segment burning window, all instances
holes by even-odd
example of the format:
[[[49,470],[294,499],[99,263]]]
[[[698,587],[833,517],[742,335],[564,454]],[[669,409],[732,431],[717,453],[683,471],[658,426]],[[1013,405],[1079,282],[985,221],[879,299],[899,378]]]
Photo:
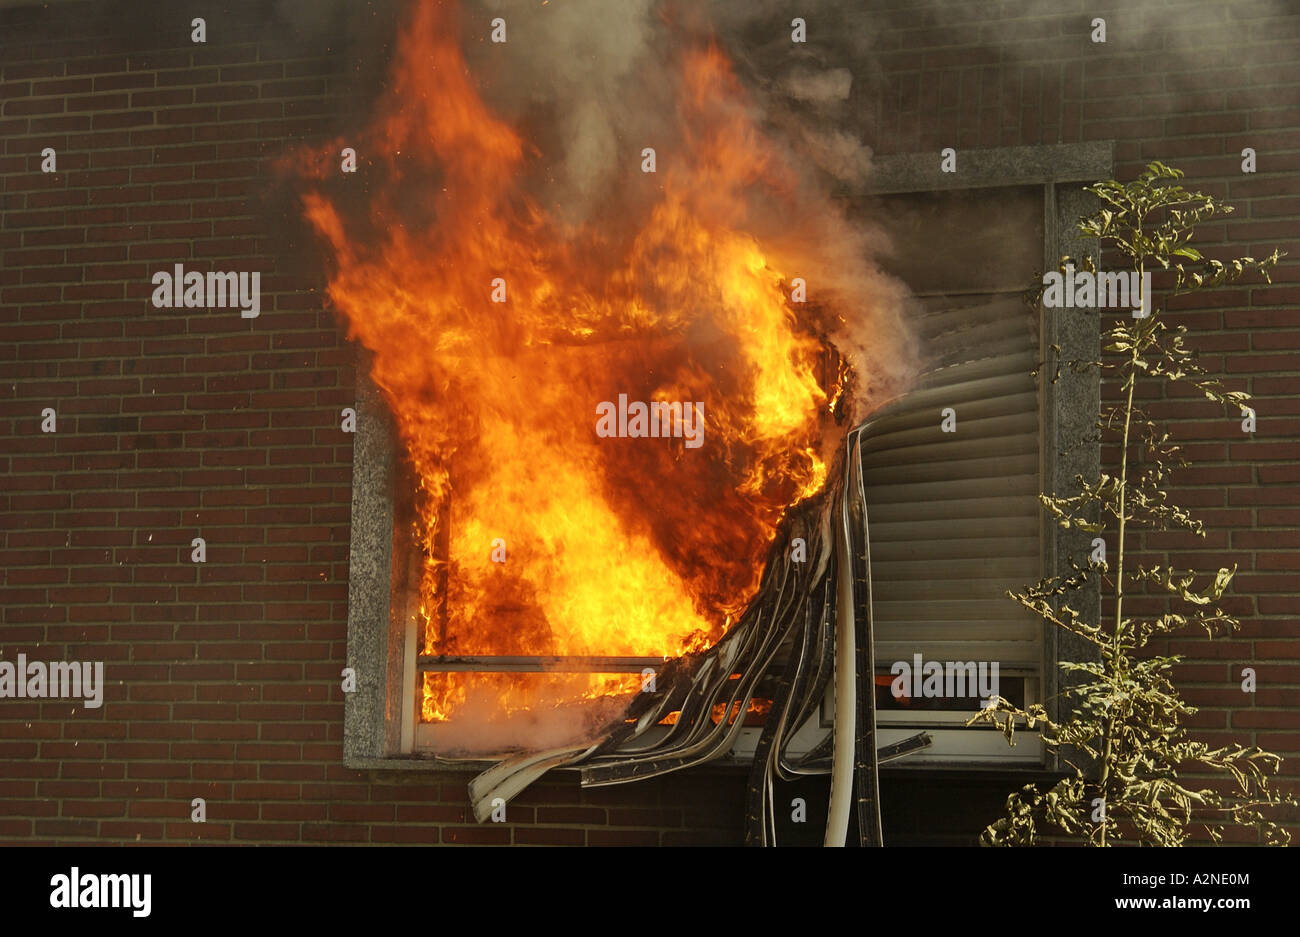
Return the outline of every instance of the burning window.
[[[639,147],[609,178],[585,180],[609,198],[575,211],[549,189],[558,144],[538,130],[547,116],[483,93],[461,51],[464,38],[444,5],[421,1],[399,38],[389,84],[370,121],[347,138],[368,161],[365,192],[342,195],[335,162],[343,137],[313,153],[304,172],[303,208],[330,258],[329,299],[367,355],[356,450],[349,654],[358,689],[349,696],[345,748],[350,765],[374,765],[395,754],[502,760],[469,786],[478,815],[555,765],[582,764],[584,784],[613,783],[680,769],[730,752],[750,715],[766,717],[754,756],[753,833],[763,839],[772,774],[836,771],[831,810],[842,833],[854,786],[863,838],[878,838],[875,765],[926,743],[920,736],[877,734],[867,494],[878,467],[895,459],[863,418],[900,394],[915,370],[901,287],[871,264],[864,220],[854,221],[763,127],[719,47],[685,29],[669,58],[669,98],[654,147]],[[835,734],[800,751],[792,744],[821,708],[835,674]],[[915,471],[904,446],[893,471]],[[1005,372],[1022,362],[990,355]]]
[[[862,234],[778,140],[770,139],[718,45],[684,27],[665,64],[671,75],[654,146],[632,148],[602,192],[610,198],[576,219],[547,186],[555,148],[526,106],[511,119],[479,88],[446,5],[418,2],[399,38],[388,88],[367,125],[317,151],[303,175],[303,208],[330,258],[329,298],[367,355],[377,398],[362,406],[362,423],[390,413],[396,451],[370,481],[392,495],[390,505],[358,490],[358,511],[381,510],[389,519],[364,536],[385,539],[352,613],[375,618],[381,604],[367,591],[386,581],[389,632],[380,693],[363,704],[385,712],[383,743],[358,742],[370,755],[427,751],[469,758],[556,749],[558,759],[646,752],[658,725],[676,768],[727,750],[746,714],[764,708],[760,683],[797,648],[797,628],[810,633],[805,663],[779,720],[807,720],[827,682],[834,591],[829,582],[832,510],[849,475],[845,435],[871,404],[901,391],[911,360],[898,285],[872,268]],[[345,141],[368,159],[366,196],[342,195],[335,159]],[[592,774],[665,770],[630,763],[591,768]]]

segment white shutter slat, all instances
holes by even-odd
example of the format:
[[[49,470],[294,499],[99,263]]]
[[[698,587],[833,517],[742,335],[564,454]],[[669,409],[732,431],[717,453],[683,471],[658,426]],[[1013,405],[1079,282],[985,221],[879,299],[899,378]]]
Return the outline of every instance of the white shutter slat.
[[[1034,539],[1038,532],[1037,520],[1022,511],[1014,514],[997,517],[946,518],[931,520],[917,520],[897,522],[869,522],[873,543],[881,544],[922,542],[926,540],[973,540],[983,538],[1010,538]],[[967,510],[987,510],[979,501],[962,503]]]
[[[925,591],[925,583],[931,580],[965,580],[976,579],[995,584],[1006,582],[1007,587],[1018,587],[1026,583],[1021,578],[1025,565],[1022,558],[1010,556],[956,558],[946,561],[940,566],[930,560],[896,560],[886,561],[875,556],[873,543],[872,565],[873,581],[873,595],[877,580],[907,583],[914,596]],[[919,581],[922,585],[911,587],[913,581]]]
[[[1037,543],[1027,543],[1020,537],[1001,538],[965,538],[872,542],[871,549],[873,564],[878,557],[883,563],[894,560],[935,559],[969,559],[993,553],[1008,557],[1036,557],[1038,553]],[[943,569],[936,566],[935,575],[943,575]]]
[[[888,535],[887,525],[902,524],[904,536],[912,524],[938,520],[946,524],[954,520],[976,519],[999,520],[1014,516],[1027,516],[1032,505],[1026,500],[1037,501],[1034,495],[1022,494],[1018,495],[976,497],[920,502],[891,503],[878,501],[869,520],[872,537],[882,539],[897,539]]]
[[[887,671],[889,663],[902,660],[911,662],[913,653],[922,652],[924,660],[957,661],[1000,661],[1000,675],[1014,668],[1023,668],[1035,673],[1038,669],[1041,652],[1038,643],[1026,641],[1003,641],[989,640],[928,642],[924,649],[919,648],[917,640],[895,640],[876,636],[876,659],[880,668]]]
[[[1033,387],[1034,383],[1030,373],[1037,363],[1037,349],[999,357],[979,358],[937,369],[921,381],[921,385],[926,388],[952,385],[992,377],[1007,377],[1018,379],[1017,389]]]
[[[1031,413],[961,423],[959,414],[957,428],[953,433],[942,432],[937,418],[934,426],[904,431],[874,440],[871,455],[863,459],[863,472],[883,464],[888,464],[901,458],[930,461],[942,459],[946,461],[992,456],[1001,453],[1037,451],[1036,433],[1038,422],[1035,414]]]
[[[1020,615],[1025,611],[1010,599],[1005,597],[974,599],[946,599],[930,594],[925,601],[916,601],[908,599],[876,602],[873,595],[873,609],[879,609],[881,615],[896,623],[932,621],[946,623],[988,621],[1003,621]]]
[[[947,480],[960,485],[966,478],[998,478],[1008,475],[1038,474],[1038,456],[1036,451],[1010,457],[971,458],[958,462],[941,462],[892,465],[873,468],[869,478],[864,472],[864,484],[869,486],[907,482],[938,482]]]
[[[1037,465],[1032,474],[997,476],[989,478],[969,478],[953,481],[888,484],[876,484],[873,488],[877,508],[887,505],[893,506],[915,504],[918,508],[938,502],[975,499],[990,500],[1000,495],[1032,496],[1036,500],[1038,489]]]
[[[903,640],[944,642],[971,639],[972,634],[979,634],[979,641],[1020,641],[1028,643],[1023,621],[999,618],[987,620],[955,621],[903,621],[895,622],[879,631],[878,637],[885,640]],[[920,649],[925,659],[931,659],[924,649],[916,648],[913,653]]]
[[[1005,595],[1006,586],[1001,582],[996,582],[986,578],[945,578],[930,581],[926,587],[926,594],[929,599],[937,601],[967,601],[971,602],[990,601],[1008,604],[1002,607],[1004,611],[1015,608],[1014,604]],[[876,602],[917,602],[916,587],[906,579],[900,577],[886,582],[873,583],[873,609]]]
[[[1038,421],[1034,409],[999,413],[977,414],[966,411],[976,409],[985,410],[998,408],[996,402],[971,402],[956,411],[956,421],[951,432],[944,432],[939,410],[913,415],[911,422],[921,417],[920,425],[908,426],[900,419],[891,431],[867,436],[872,439],[870,456],[895,448],[926,443],[939,443],[956,445],[980,437],[1035,433]],[[1017,399],[1023,400],[1025,395],[1017,395]],[[1001,409],[1011,409],[1005,403]]]

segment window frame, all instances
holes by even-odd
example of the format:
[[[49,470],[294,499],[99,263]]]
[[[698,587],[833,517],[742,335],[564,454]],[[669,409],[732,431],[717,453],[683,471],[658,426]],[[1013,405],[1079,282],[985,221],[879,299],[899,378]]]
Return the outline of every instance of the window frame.
[[[941,172],[939,152],[914,153],[877,157],[866,197],[1032,186],[1043,188],[1043,270],[1054,269],[1062,255],[1089,256],[1099,263],[1099,251],[1078,234],[1074,221],[1096,208],[1097,199],[1081,187],[1114,176],[1114,141],[1096,141],[1087,143],[958,150],[956,173]],[[1100,380],[1095,368],[1078,375],[1063,367],[1056,382],[1039,380],[1039,473],[1044,489],[1056,492],[1072,490],[1074,476],[1095,477],[1100,467],[1100,446],[1078,446],[1077,441],[1093,435],[1100,404]],[[943,723],[954,720],[896,719],[883,711],[876,714],[884,742],[891,739],[897,726],[900,736],[927,729],[937,738],[931,747],[895,765],[897,771],[956,766],[1059,770],[1063,758],[1044,752],[1035,732],[1012,749],[997,733],[989,733],[994,745],[968,744],[960,732],[943,732]],[[1100,319],[1071,310],[1041,308],[1039,360],[1047,362],[1051,346],[1059,347],[1063,360],[1095,358],[1100,348]],[[1044,621],[1037,694],[1054,720],[1063,716],[1058,661],[1095,659],[1094,647]],[[1063,530],[1043,511],[1039,527],[1041,575],[1058,576],[1070,569],[1070,559],[1090,552],[1092,535],[1076,529]],[[1100,606],[1099,583],[1076,594],[1071,601],[1085,619],[1096,620]],[[845,193],[851,203],[861,197]]]

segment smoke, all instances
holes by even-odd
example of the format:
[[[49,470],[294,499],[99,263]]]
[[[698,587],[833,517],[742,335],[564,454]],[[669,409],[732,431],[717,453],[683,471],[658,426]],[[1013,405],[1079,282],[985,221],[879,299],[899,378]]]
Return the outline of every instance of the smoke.
[[[784,91],[792,98],[796,100],[824,106],[847,100],[853,77],[847,68],[834,68],[819,72],[799,69],[784,77],[781,84]]]
[[[1207,107],[1193,96],[1230,89],[1240,99],[1239,110],[1279,106],[1278,91],[1259,87],[1269,83],[1267,79],[1245,78],[1245,69],[1261,61],[1276,61],[1276,55],[1262,60],[1257,53],[1276,50],[1278,38],[1294,47],[1294,20],[1275,35],[1268,19],[1293,18],[1300,9],[1295,0],[1252,0],[1248,3],[1225,3],[1220,0],[1132,0],[1120,5],[1102,5],[1095,11],[1086,8],[1072,16],[1063,16],[1057,0],[1008,0],[1002,5],[1003,17],[1009,21],[1038,19],[1059,21],[1062,36],[1074,36],[1096,56],[1131,62],[1151,57],[1156,62],[1143,61],[1144,78],[1163,77],[1161,93],[1140,92],[1149,100],[1144,114],[1206,111]],[[1014,65],[1036,54],[1032,43],[1017,42],[1014,28],[1000,30],[1002,41],[990,44],[999,47],[1005,64]],[[1093,44],[1090,37],[1095,19],[1105,20],[1106,42]],[[1287,61],[1294,58],[1287,49]]]
[[[781,0],[714,0],[704,3],[622,0],[614,7],[603,0],[469,0],[461,16],[467,52],[494,105],[519,118],[530,114],[548,170],[545,205],[558,217],[578,224],[599,206],[621,201],[618,183],[643,146],[672,144],[671,113],[675,83],[670,66],[673,51],[684,41],[717,40],[731,58],[765,124],[784,139],[804,167],[836,185],[859,188],[869,182],[872,150],[866,142],[883,131],[863,123],[864,104],[888,86],[880,62],[882,53],[898,49],[900,32],[925,27],[916,48],[974,47],[997,51],[1004,68],[1044,60],[1040,41],[1076,37],[1085,50],[1094,17],[1106,19],[1107,41],[1089,49],[1101,57],[1147,54],[1162,55],[1167,108],[1175,111],[1180,96],[1225,87],[1223,69],[1251,64],[1251,44],[1268,41],[1266,20],[1295,14],[1294,0],[1258,0],[1239,12],[1218,0],[1139,0],[1094,11],[1063,12],[1059,0],[1007,0],[991,12],[958,0],[920,0],[891,9],[870,9],[858,0],[810,0],[793,6]],[[275,0],[275,18],[301,38],[348,37],[360,64],[377,62],[375,33],[399,20],[408,0]],[[494,17],[505,19],[510,40],[502,46],[486,41]],[[1240,81],[1227,84],[1261,105],[1277,104],[1277,92],[1242,90]],[[791,42],[791,21],[797,16],[805,22],[808,42]]]
[[[654,18],[655,0],[620,0],[616,16],[603,0],[568,0],[543,6],[532,0],[499,0],[487,3],[480,12],[471,5],[464,15],[468,54],[483,80],[487,99],[504,114],[528,119],[549,174],[543,204],[558,218],[577,224],[604,201],[629,164],[639,162],[641,147],[654,144],[666,134],[662,118],[671,90],[656,72],[656,41],[662,41],[663,24]],[[475,43],[498,17],[505,21],[507,43]]]
[[[533,195],[552,218],[577,230],[584,222],[614,214],[628,219],[629,229],[652,203],[658,191],[645,185],[640,166],[644,147],[653,147],[662,166],[670,166],[692,128],[682,126],[682,52],[716,44],[728,58],[744,92],[736,103],[795,177],[777,202],[756,186],[745,226],[776,259],[798,258],[789,272],[808,281],[810,300],[843,310],[832,339],[860,375],[858,417],[876,400],[900,393],[916,374],[916,352],[905,323],[906,289],[880,272],[872,260],[885,249],[883,236],[866,218],[851,218],[830,196],[833,191],[862,192],[871,174],[871,150],[852,129],[853,90],[878,33],[874,19],[849,4],[814,4],[802,14],[815,41],[793,42],[789,5],[774,2],[693,4],[643,0],[620,2],[615,15],[606,0],[567,0],[543,5],[531,0],[484,0],[466,6],[462,19],[467,56],[489,104],[526,130],[546,170],[533,187]],[[507,22],[507,43],[486,42],[495,16]]]
[[[841,64],[827,64],[827,43],[792,42],[789,12],[783,3],[714,3],[706,9],[654,0],[624,0],[614,16],[605,0],[575,0],[543,5],[531,0],[484,0],[468,7],[464,18],[471,52],[493,104],[520,117],[530,111],[544,116],[554,173],[548,208],[576,223],[609,201],[620,179],[639,161],[641,146],[654,146],[669,153],[676,138],[673,118],[679,78],[673,64],[684,45],[717,42],[734,62],[758,119],[792,149],[796,163],[837,183],[861,185],[869,174],[871,150],[845,128],[855,76],[849,65],[866,63],[863,16],[845,9],[837,17],[853,39],[846,50],[842,41],[830,44],[830,55]],[[493,16],[507,21],[509,42],[502,46],[479,42]]]
[[[464,702],[457,707],[454,719],[437,724],[434,746],[440,755],[473,757],[479,759],[520,751],[545,750],[596,741],[614,720],[619,718],[628,705],[628,695],[612,695],[554,707],[542,707],[506,714],[502,713],[501,700],[495,693],[481,689],[469,694]]]

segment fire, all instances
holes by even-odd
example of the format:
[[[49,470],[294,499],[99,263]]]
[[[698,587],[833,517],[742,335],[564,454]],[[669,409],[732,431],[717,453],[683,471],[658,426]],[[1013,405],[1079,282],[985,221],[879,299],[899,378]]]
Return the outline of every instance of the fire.
[[[659,153],[656,173],[641,172],[639,145],[629,153],[626,186],[640,186],[636,212],[604,215],[578,225],[558,222],[533,193],[547,166],[538,146],[493,112],[474,84],[447,6],[420,2],[398,42],[389,89],[369,129],[347,141],[370,161],[366,206],[360,216],[324,191],[339,151],[337,143],[317,154],[304,213],[333,253],[329,295],[356,340],[372,351],[372,376],[391,408],[417,482],[418,539],[424,553],[421,599],[425,654],[676,656],[715,644],[757,593],[763,565],[787,509],[823,488],[829,454],[839,441],[851,375],[827,337],[842,320],[821,305],[791,301],[804,258],[764,242],[749,221],[754,191],[779,202],[799,187],[788,161],[760,132],[724,54],[704,43],[679,53],[678,139]],[[639,689],[640,675],[426,674],[423,719],[442,722],[474,696],[491,695],[503,714]],[[595,432],[597,406],[620,397],[647,402],[702,402],[702,446],[688,449],[680,438],[603,438]]]
[[[764,720],[771,710],[772,700],[755,698],[750,700],[745,710],[744,717],[746,725],[762,725]],[[732,703],[729,716],[727,704],[721,703],[714,705],[710,713],[710,719],[715,724],[719,724],[725,716],[729,725],[734,723],[735,719],[740,715],[740,702]],[[661,721],[660,725],[670,726],[676,724],[680,716],[680,711],[675,711],[670,713]]]

